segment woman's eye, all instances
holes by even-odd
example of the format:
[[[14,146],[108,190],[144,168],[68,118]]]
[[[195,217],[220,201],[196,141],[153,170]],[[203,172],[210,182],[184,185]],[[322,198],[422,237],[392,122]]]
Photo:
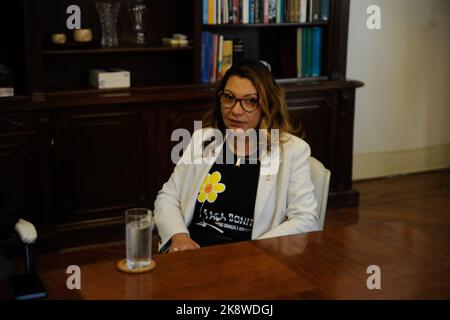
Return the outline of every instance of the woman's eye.
[[[225,93],[223,95],[225,99],[229,100],[233,100],[234,98],[235,97],[229,94]]]
[[[255,98],[249,98],[245,99],[246,103],[248,103],[254,105],[258,103],[258,100]]]

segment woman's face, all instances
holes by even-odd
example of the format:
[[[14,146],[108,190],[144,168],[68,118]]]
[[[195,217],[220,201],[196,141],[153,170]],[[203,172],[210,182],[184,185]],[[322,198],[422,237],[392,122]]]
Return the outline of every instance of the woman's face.
[[[226,83],[222,96],[221,103],[221,111],[225,126],[229,129],[242,129],[245,131],[249,129],[256,129],[259,124],[261,116],[261,108],[258,104],[258,93],[251,80],[237,76],[231,76]],[[237,101],[233,107],[229,108],[232,103],[228,102],[233,101],[233,97],[237,99],[244,99],[246,100]],[[251,112],[247,112],[243,109],[242,104],[248,110],[254,110]],[[228,108],[226,107],[226,103],[228,103]]]

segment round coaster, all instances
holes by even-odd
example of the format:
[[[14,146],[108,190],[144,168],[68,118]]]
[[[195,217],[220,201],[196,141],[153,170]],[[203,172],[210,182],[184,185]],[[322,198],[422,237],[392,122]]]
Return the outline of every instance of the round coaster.
[[[117,264],[118,269],[123,272],[130,273],[142,273],[150,271],[154,269],[156,265],[155,261],[152,258],[150,265],[145,267],[129,269],[127,264],[127,260],[125,259],[121,259]]]

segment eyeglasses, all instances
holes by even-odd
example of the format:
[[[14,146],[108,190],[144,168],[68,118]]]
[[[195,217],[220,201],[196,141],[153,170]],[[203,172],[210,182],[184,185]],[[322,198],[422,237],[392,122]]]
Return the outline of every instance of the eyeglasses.
[[[235,106],[237,102],[239,102],[243,110],[248,113],[254,112],[257,109],[259,105],[259,97],[256,95],[247,95],[239,99],[236,98],[232,93],[228,92],[221,92],[219,95],[219,100],[221,104],[224,108],[231,109]]]

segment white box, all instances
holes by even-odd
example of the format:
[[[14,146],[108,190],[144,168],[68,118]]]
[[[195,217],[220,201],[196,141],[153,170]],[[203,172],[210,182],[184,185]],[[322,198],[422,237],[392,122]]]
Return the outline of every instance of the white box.
[[[14,96],[14,88],[12,87],[0,87],[0,97],[9,97]]]
[[[122,69],[116,68],[110,68],[108,69],[94,69],[90,70],[89,81],[90,84],[100,89],[119,88],[129,88],[131,83],[130,76],[130,72]]]

